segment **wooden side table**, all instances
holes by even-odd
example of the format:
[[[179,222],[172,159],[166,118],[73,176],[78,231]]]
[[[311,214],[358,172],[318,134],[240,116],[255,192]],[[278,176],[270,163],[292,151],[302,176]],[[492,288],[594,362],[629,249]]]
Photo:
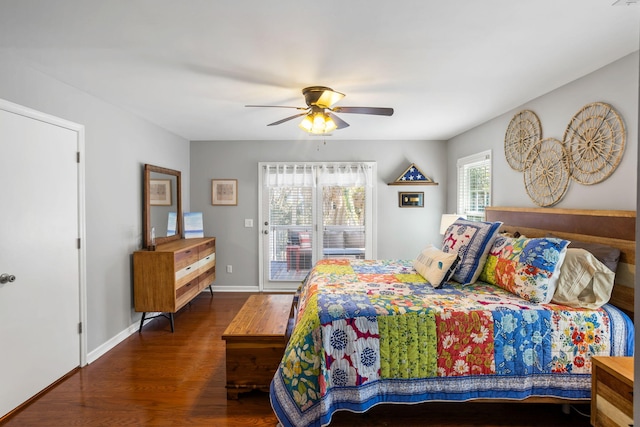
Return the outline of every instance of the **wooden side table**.
[[[634,357],[604,357],[598,356],[593,358],[592,375],[591,422],[592,426],[633,426],[633,409]]]

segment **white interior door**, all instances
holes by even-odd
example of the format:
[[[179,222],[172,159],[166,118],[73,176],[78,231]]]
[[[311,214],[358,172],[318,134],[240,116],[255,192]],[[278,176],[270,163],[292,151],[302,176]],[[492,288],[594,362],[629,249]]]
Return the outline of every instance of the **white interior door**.
[[[79,193],[80,183],[77,156],[81,142],[78,131],[29,117],[29,110],[17,110],[7,107],[8,103],[0,103],[0,181],[2,185],[2,202],[0,210],[0,273],[15,276],[15,280],[0,284],[0,418],[81,364],[81,335],[78,328],[81,317],[81,252],[78,248],[78,239],[81,235]]]

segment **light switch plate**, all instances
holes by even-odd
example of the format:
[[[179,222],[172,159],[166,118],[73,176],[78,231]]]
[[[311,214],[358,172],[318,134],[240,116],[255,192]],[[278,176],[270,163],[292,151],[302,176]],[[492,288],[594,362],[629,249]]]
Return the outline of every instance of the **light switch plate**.
[[[248,228],[253,227],[253,219],[245,219],[244,222],[244,226]]]

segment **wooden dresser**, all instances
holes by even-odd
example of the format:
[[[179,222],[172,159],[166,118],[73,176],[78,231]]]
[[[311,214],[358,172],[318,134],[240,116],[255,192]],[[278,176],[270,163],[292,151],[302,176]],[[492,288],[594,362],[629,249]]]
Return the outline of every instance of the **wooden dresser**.
[[[633,365],[634,357],[599,357],[593,357],[592,378],[591,422],[592,426],[633,426],[633,381],[634,372]]]
[[[134,252],[133,257],[134,281],[134,303],[135,311],[144,313],[139,326],[141,330],[148,312],[159,312],[161,316],[168,317],[171,323],[171,330],[174,330],[173,314],[188,303],[204,289],[211,286],[215,279],[215,238],[210,236],[205,238],[181,239],[157,246],[155,251],[142,250]]]

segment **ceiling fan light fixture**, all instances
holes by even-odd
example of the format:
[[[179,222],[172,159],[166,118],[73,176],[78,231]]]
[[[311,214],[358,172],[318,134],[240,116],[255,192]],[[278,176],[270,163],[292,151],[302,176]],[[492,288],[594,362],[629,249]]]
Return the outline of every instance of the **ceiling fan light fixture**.
[[[323,133],[325,132],[326,122],[324,113],[320,112],[314,114],[313,121],[313,125],[312,132],[317,133]]]
[[[322,134],[330,132],[338,128],[335,122],[330,116],[323,112],[320,111],[307,114],[299,125],[299,127],[307,132],[314,134]]]
[[[313,119],[312,114],[307,114],[304,118],[299,125],[299,127],[307,132],[311,132],[313,127]]]
[[[327,133],[337,129],[337,126],[333,119],[332,120],[331,116],[325,115],[325,128],[324,132]]]

